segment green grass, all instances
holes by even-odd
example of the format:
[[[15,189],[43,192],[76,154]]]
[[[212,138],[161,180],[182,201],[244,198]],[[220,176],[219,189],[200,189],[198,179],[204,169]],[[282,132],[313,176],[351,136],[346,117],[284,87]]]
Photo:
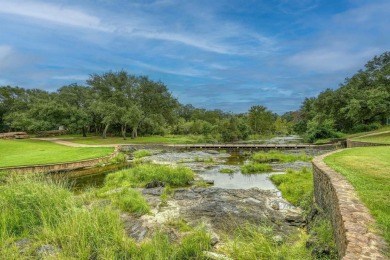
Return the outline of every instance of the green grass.
[[[223,168],[219,170],[220,173],[224,173],[231,174],[235,172],[235,170],[228,168]]]
[[[25,140],[0,140],[0,167],[15,166],[25,165],[44,164],[63,162],[75,161],[106,156],[112,153],[114,148],[99,148],[69,147],[45,141],[27,139]]]
[[[376,130],[366,132],[362,132],[348,135],[347,138],[352,139],[352,138],[356,138],[364,135],[371,134],[380,133],[386,131],[390,131],[390,126],[386,126],[382,127]]]
[[[146,184],[153,181],[161,181],[173,187],[184,186],[188,185],[188,182],[194,179],[194,172],[188,168],[182,167],[176,167],[164,165],[145,164],[141,164],[129,169],[119,171],[108,175],[106,178],[104,190],[108,190],[113,188],[122,187],[142,187]]]
[[[135,213],[141,215],[146,214],[150,212],[150,208],[145,199],[140,192],[133,189],[127,187],[118,192],[111,194],[110,197],[112,200],[112,204],[117,207],[122,211],[124,212]]]
[[[313,191],[313,177],[312,172],[305,168],[300,171],[296,171],[289,169],[286,174],[282,174],[272,175],[270,178],[271,180],[277,187],[282,193],[283,198],[284,198],[292,204],[296,206],[299,206],[306,210],[310,209],[311,202],[310,198],[311,198]]]
[[[285,162],[304,161],[309,161],[313,158],[303,153],[302,153],[298,155],[284,153],[280,151],[276,150],[272,150],[268,152],[258,152],[252,155],[251,157],[253,161],[261,163],[270,162]]]
[[[75,137],[67,139],[67,141],[82,144],[91,144],[95,145],[104,144],[146,144],[150,143],[165,144],[188,144],[199,143],[203,142],[203,136],[191,135],[168,135],[164,136],[156,136],[140,137],[133,139],[129,138],[125,140],[121,137],[108,137],[104,140],[101,136],[79,137]]]
[[[234,230],[232,240],[222,246],[221,251],[233,259],[291,259],[299,259],[306,260],[313,259],[310,250],[306,248],[306,243],[308,236],[303,232],[292,233],[289,237],[283,237],[280,243],[276,242],[273,238],[276,234],[272,227],[261,225],[247,224]]]
[[[133,158],[141,158],[149,156],[153,155],[152,154],[150,151],[144,150],[138,150],[136,151],[135,151],[131,154],[135,157]]]
[[[39,246],[49,245],[58,249],[57,253],[48,258],[53,259],[203,259],[203,251],[210,250],[210,237],[204,228],[191,229],[184,223],[179,223],[177,229],[185,229],[185,233],[172,242],[167,232],[163,229],[155,231],[154,236],[138,244],[132,239],[127,236],[120,218],[120,211],[110,206],[89,205],[86,208],[83,204],[90,200],[84,200],[83,196],[76,197],[64,186],[42,178],[22,177],[3,173],[1,177],[0,190],[0,204],[2,208],[0,212],[0,254],[3,259],[48,259],[37,255],[36,250]],[[16,245],[15,242],[27,238],[33,241],[21,252]],[[126,190],[125,197],[129,197]]]
[[[390,132],[388,133],[383,133],[375,135],[369,136],[358,137],[353,139],[353,140],[366,142],[381,143],[386,144],[390,144]]]
[[[241,167],[241,172],[244,174],[254,174],[259,173],[270,172],[272,169],[271,165],[267,164],[259,163],[249,163],[251,164],[246,164]]]
[[[389,201],[390,195],[390,147],[364,147],[360,148],[355,148],[342,151],[329,156],[325,158],[325,162],[332,168],[347,178],[349,182],[353,185],[362,201],[370,211],[374,217],[377,223],[377,231],[382,233],[386,241],[390,244],[390,205]]]

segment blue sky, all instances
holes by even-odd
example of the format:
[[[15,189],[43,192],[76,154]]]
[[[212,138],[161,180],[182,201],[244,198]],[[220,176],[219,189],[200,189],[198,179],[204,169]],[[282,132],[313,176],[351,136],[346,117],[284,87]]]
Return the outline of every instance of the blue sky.
[[[124,69],[132,74],[148,75],[151,79],[163,81],[182,104],[190,103],[197,107],[235,112],[246,112],[252,105],[263,105],[278,113],[298,109],[304,98],[314,96],[326,88],[336,88],[347,77],[352,75],[374,56],[390,50],[390,1],[384,0],[220,0],[209,1],[201,0],[85,0],[81,1],[43,0],[0,0],[0,85],[7,85],[43,89],[54,91],[62,86],[77,82],[84,85],[90,74]]]

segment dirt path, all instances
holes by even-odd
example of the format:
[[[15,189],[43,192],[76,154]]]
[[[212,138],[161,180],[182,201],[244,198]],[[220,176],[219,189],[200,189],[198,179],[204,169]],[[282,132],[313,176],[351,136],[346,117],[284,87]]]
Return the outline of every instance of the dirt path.
[[[119,145],[121,144],[111,144],[95,145],[81,144],[75,143],[68,141],[66,141],[60,138],[31,138],[33,139],[45,141],[49,141],[55,143],[71,147],[115,147]]]
[[[378,133],[365,134],[367,135],[359,136],[351,139],[356,139],[369,136],[373,136],[378,135],[390,133],[390,129],[389,131],[377,132]]]

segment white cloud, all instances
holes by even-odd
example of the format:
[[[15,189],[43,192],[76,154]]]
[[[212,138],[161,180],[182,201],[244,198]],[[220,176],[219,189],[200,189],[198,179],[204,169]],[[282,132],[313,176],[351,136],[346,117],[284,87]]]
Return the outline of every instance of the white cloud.
[[[146,69],[150,69],[150,70],[164,73],[178,75],[183,76],[196,77],[204,75],[205,74],[201,71],[194,69],[190,68],[172,69],[164,68],[157,66],[152,65],[142,62],[133,60],[132,63],[135,65],[142,67]]]
[[[0,13],[15,15],[38,19],[70,26],[80,27],[93,29],[105,31],[111,30],[107,27],[102,26],[100,19],[98,17],[90,15],[80,10],[75,9],[57,5],[39,2],[29,1],[14,1],[0,0]]]
[[[79,81],[86,80],[90,77],[87,75],[59,75],[57,76],[52,76],[51,78],[55,80],[74,80]]]

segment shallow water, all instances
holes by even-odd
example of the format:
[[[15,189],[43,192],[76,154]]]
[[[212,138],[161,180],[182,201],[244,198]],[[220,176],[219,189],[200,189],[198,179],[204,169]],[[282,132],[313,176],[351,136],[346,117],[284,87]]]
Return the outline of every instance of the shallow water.
[[[220,167],[208,170],[204,172],[199,173],[200,177],[206,180],[214,180],[214,187],[217,187],[229,189],[242,189],[257,188],[265,190],[275,190],[277,189],[268,177],[274,174],[282,174],[285,172],[277,172],[257,174],[243,174],[239,171],[230,174],[224,173],[219,172]]]

